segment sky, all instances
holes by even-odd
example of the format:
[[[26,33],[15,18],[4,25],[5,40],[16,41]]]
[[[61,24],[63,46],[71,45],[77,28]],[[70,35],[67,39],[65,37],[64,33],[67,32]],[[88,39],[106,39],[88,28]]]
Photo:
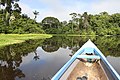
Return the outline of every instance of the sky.
[[[84,12],[88,12],[88,14],[99,14],[101,12],[105,11],[109,13],[110,14],[116,13],[120,13],[120,0],[20,0],[19,3],[19,4],[22,9],[22,10],[23,15],[24,13],[28,15],[29,17],[33,19],[34,17],[33,11],[35,11],[35,10],[39,12],[39,14],[37,18],[38,23],[39,22],[45,18],[46,17],[51,17],[49,16],[57,18],[61,21],[67,20],[65,21],[67,21],[71,19],[71,16],[69,14],[74,12],[77,13],[83,14]]]

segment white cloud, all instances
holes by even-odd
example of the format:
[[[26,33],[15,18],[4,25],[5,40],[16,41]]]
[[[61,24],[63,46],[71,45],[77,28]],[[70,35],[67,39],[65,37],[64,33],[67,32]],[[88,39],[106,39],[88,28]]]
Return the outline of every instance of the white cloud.
[[[91,7],[91,11],[88,12],[95,13],[99,13],[105,11],[111,14],[114,13],[120,13],[120,7],[119,3],[120,5],[120,0],[103,0],[101,1],[97,2],[99,3],[93,3]]]
[[[29,6],[29,5],[19,2],[19,5],[22,9],[22,14],[26,14],[33,19],[34,17],[33,10],[34,9]]]
[[[66,8],[65,10],[65,6],[62,5],[60,1],[61,0],[39,0],[42,2],[46,5],[50,7],[49,8],[48,10],[41,10],[44,11],[40,13],[43,13],[39,15],[41,16],[45,16],[43,17],[51,16],[56,17],[60,20],[64,20],[69,19],[69,12]]]
[[[120,0],[102,0],[96,1],[92,0],[94,1],[91,0],[91,3],[90,1],[88,2],[81,0],[71,0],[73,2],[68,3],[70,2],[65,2],[67,3],[63,4],[64,2],[64,0],[38,0],[43,3],[39,3],[42,4],[46,5],[47,8],[43,8],[45,7],[41,8],[40,6],[36,9],[35,9],[31,7],[30,8],[30,4],[28,5],[29,4],[20,3],[20,5],[22,8],[22,12],[28,14],[28,16],[31,16],[29,17],[34,18],[34,16],[33,11],[35,10],[39,11],[39,14],[37,20],[38,21],[40,22],[42,19],[48,16],[52,16],[57,18],[61,21],[65,20],[69,20],[70,18],[69,14],[73,12],[79,13],[83,14],[81,13],[86,12],[93,14],[96,14],[101,12],[106,11],[110,13],[120,13],[120,4],[119,6]],[[71,1],[69,0],[67,0],[69,1]]]

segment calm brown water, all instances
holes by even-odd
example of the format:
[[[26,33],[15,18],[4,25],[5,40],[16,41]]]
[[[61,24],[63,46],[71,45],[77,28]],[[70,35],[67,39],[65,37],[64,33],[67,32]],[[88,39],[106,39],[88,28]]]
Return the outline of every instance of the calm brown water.
[[[90,38],[98,47],[104,54],[107,58],[108,60],[118,73],[120,74],[120,41],[120,37],[62,37],[64,36],[60,37],[60,36],[58,37],[53,37],[48,39],[34,40],[29,40],[25,42],[20,44],[16,44],[3,47],[0,48],[0,80],[50,80],[59,69],[71,58],[69,55],[69,54],[74,53]]]

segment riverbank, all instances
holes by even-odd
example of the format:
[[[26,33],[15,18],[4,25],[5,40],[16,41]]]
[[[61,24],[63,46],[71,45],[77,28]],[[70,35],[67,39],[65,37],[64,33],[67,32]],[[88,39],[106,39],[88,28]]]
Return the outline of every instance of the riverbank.
[[[84,36],[82,37],[87,36],[120,36],[120,35],[87,35],[75,34],[51,34],[49,35],[56,36]]]
[[[34,39],[42,39],[49,38],[53,36],[78,36],[91,37],[95,37],[100,35],[87,35],[73,34],[0,34],[0,47],[3,46],[12,44],[24,42],[25,40]],[[114,36],[112,35],[103,35],[106,36]],[[117,36],[118,36],[118,35],[117,34]]]
[[[48,38],[52,37],[52,35],[46,34],[0,34],[0,47],[3,46],[12,44],[24,42],[25,40],[34,39],[41,39]]]

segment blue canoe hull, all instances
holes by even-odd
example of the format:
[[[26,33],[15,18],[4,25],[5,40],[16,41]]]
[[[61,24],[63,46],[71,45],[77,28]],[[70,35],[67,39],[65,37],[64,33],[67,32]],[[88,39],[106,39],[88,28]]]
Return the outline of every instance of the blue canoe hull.
[[[51,80],[60,80],[60,79],[69,68],[73,63],[77,58],[78,60],[78,57],[82,58],[80,57],[89,58],[86,56],[80,56],[81,54],[88,53],[96,53],[94,54],[98,56],[97,57],[95,56],[91,57],[91,58],[95,57],[93,58],[99,58],[100,56],[100,60],[102,67],[103,65],[104,72],[106,73],[109,80],[114,80],[112,79],[116,80],[120,80],[120,76],[110,64],[102,53],[94,44],[91,40],[89,40],[77,51],[65,65],[57,72]]]

